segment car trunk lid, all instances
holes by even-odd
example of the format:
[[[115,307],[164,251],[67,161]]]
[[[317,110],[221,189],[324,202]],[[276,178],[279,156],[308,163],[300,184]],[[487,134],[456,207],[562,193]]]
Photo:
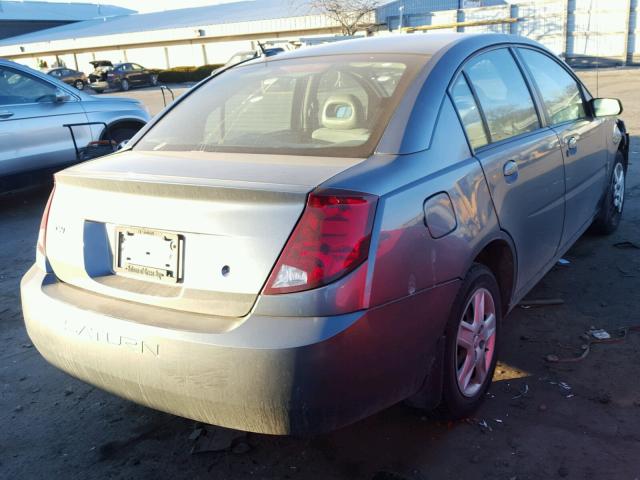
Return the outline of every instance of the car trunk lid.
[[[56,177],[56,190],[47,227],[47,256],[54,272],[59,279],[71,285],[116,298],[202,314],[241,318],[249,312],[304,208],[307,195],[314,188],[338,173],[362,161],[354,159],[192,152],[142,152],[130,151],[85,163],[59,173]]]

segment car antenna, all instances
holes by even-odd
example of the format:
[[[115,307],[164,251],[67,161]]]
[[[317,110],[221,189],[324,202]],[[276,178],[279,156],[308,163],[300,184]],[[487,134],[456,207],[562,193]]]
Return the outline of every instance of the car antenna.
[[[596,72],[596,97],[599,97],[599,75],[600,55],[600,51],[599,47],[600,41],[600,35],[599,22],[600,21],[596,20],[596,25],[595,27],[597,32],[595,36],[596,42],[596,66],[595,64]],[[591,1],[589,12],[589,25],[591,23],[593,0]]]
[[[259,50],[260,56],[266,56],[266,52],[264,47],[262,43],[259,41],[257,41],[258,48]]]

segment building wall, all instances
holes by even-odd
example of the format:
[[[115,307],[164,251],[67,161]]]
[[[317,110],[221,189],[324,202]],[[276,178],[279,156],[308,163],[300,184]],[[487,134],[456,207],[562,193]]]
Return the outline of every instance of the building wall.
[[[482,8],[438,9],[448,4],[446,0],[399,0],[378,11],[378,20],[392,30],[400,28],[398,9],[403,6],[403,27],[412,27],[411,19],[422,15],[424,26],[450,25],[456,22],[473,22],[489,20],[517,19],[517,22],[465,27],[453,27],[435,31],[453,31],[509,33],[525,36],[541,43],[558,55],[564,56],[569,63],[580,66],[618,64],[640,62],[640,0],[512,0],[508,2],[501,0],[481,0]]]
[[[107,59],[113,62],[128,61],[139,63],[148,68],[158,68],[162,69],[180,66],[199,66],[205,63],[214,64],[224,64],[235,52],[255,48],[255,41],[268,42],[268,41],[297,40],[302,37],[324,36],[337,34],[340,30],[335,22],[322,15],[308,15],[306,16],[225,24],[142,32],[95,37],[59,40],[21,45],[10,45],[0,46],[0,57],[8,58],[36,68],[43,59],[50,65],[58,58],[63,59],[66,65],[73,68],[77,58],[79,70],[91,71],[92,67],[87,62],[93,59]]]
[[[398,0],[381,8],[377,13],[377,22],[386,24],[382,30],[397,30],[400,25],[399,7],[403,6],[403,26],[448,26],[437,31],[494,32],[523,35],[540,42],[575,65],[590,65],[597,59],[599,65],[609,63],[640,62],[639,6],[640,0],[512,0],[508,3],[502,0],[481,0],[482,7],[458,9],[446,8],[458,0]],[[325,36],[339,33],[338,25],[320,14],[297,17],[200,26],[76,39],[59,40],[27,45],[23,47],[17,45],[0,47],[0,55],[36,67],[45,59],[50,67],[57,59],[70,67],[88,71],[92,69],[88,62],[95,59],[137,62],[149,68],[165,68],[224,63],[236,52],[255,48],[255,41],[284,40],[296,40],[302,37]],[[456,26],[456,22],[498,21],[517,18],[517,22],[464,27]]]
[[[629,35],[627,45],[627,63],[640,63],[640,0],[631,0],[629,22]]]

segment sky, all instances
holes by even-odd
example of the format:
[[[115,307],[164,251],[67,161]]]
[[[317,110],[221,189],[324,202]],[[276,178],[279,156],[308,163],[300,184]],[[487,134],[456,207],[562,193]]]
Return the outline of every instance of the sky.
[[[114,5],[131,9],[142,13],[183,8],[203,6],[224,3],[228,3],[235,0],[60,0],[61,2],[80,3],[100,3]]]

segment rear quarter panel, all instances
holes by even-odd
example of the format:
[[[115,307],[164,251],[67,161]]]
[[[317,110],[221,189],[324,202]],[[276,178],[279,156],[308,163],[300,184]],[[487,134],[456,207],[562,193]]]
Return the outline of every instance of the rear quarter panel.
[[[426,289],[464,277],[476,254],[494,238],[499,238],[501,234],[490,195],[481,166],[471,155],[458,119],[447,96],[441,106],[430,149],[412,154],[396,156],[379,155],[333,179],[330,186],[374,193],[380,197],[372,241],[369,275],[370,303],[371,307],[413,295]],[[425,223],[424,204],[427,198],[444,191],[451,199],[457,222],[455,230],[442,238],[433,239]],[[419,125],[413,125],[413,134],[421,135]]]

